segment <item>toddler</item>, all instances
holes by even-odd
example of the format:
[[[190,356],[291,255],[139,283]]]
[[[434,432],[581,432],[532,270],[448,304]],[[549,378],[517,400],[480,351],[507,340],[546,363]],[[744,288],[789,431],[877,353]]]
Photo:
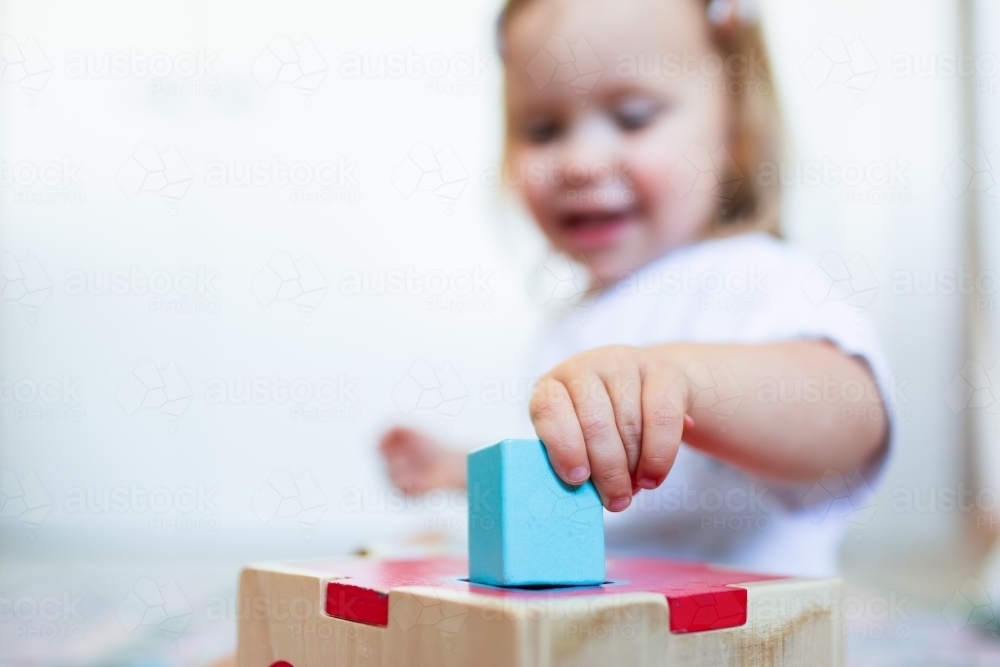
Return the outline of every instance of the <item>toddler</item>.
[[[718,562],[764,571],[818,575],[833,574],[847,508],[864,507],[872,480],[890,450],[891,412],[880,389],[890,377],[875,334],[859,314],[830,296],[830,283],[814,261],[777,239],[779,185],[762,175],[779,161],[780,124],[753,5],[733,0],[509,0],[501,16],[499,35],[505,70],[506,141],[505,174],[554,248],[588,267],[593,288],[585,301],[586,317],[568,313],[544,344],[528,413],[558,475],[570,485],[592,479],[607,510],[607,541],[612,550]],[[380,443],[394,482],[409,493],[465,484],[464,456],[413,430],[394,429]]]

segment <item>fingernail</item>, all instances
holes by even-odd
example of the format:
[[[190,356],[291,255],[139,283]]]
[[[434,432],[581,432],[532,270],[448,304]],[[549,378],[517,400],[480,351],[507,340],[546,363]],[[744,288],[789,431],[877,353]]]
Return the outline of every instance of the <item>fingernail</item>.
[[[657,480],[647,477],[643,477],[638,480],[638,484],[641,488],[649,490],[656,488],[657,484]]]
[[[617,512],[625,510],[629,506],[631,502],[631,498],[627,497],[622,497],[614,500],[610,503],[609,508],[612,511]]]
[[[573,483],[580,483],[587,479],[589,475],[589,469],[585,466],[579,466],[570,470],[567,474],[569,481]]]

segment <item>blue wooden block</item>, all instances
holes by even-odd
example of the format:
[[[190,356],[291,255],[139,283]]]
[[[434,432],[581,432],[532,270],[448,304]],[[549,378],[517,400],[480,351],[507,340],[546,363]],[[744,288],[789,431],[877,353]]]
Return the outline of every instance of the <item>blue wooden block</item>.
[[[603,511],[598,493],[590,481],[575,487],[564,483],[555,475],[541,440],[506,440],[472,452],[468,456],[469,552],[470,582],[503,586],[554,585],[593,585],[603,583],[605,574]]]

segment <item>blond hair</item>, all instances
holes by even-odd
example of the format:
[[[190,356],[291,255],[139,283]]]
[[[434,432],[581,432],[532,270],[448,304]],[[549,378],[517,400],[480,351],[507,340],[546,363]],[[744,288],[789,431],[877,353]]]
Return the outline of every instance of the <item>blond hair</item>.
[[[780,202],[780,179],[757,179],[756,175],[762,165],[777,165],[782,156],[784,127],[778,104],[762,31],[747,0],[689,0],[704,4],[706,22],[710,27],[714,45],[725,63],[738,59],[748,65],[734,71],[726,66],[726,90],[733,112],[733,121],[728,148],[732,163],[720,180],[726,184],[739,183],[725,203],[720,205],[716,222],[716,232],[721,234],[749,231],[763,231],[779,236]],[[536,0],[507,0],[498,20],[498,37],[501,56],[505,57],[504,32],[513,16]],[[510,124],[508,119],[506,145],[510,138]]]

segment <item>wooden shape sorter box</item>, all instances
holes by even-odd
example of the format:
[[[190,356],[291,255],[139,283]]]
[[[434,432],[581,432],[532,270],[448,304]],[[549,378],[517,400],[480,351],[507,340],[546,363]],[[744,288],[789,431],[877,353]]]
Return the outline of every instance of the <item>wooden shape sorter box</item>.
[[[246,567],[240,579],[238,662],[240,667],[550,667],[773,666],[841,667],[844,663],[843,630],[840,609],[842,586],[840,580],[784,578],[649,558],[609,558],[603,586],[501,588],[468,583],[465,559],[444,557],[417,560],[385,561],[362,559]]]

